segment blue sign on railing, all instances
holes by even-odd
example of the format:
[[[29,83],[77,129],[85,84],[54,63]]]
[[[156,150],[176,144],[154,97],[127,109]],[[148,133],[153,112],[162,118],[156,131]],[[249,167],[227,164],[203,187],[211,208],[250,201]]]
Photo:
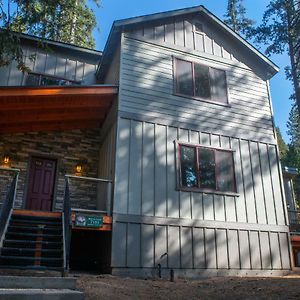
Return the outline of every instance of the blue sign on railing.
[[[99,216],[95,216],[79,214],[76,214],[75,217],[75,226],[78,227],[83,227],[98,228],[102,227],[103,223],[103,217]]]

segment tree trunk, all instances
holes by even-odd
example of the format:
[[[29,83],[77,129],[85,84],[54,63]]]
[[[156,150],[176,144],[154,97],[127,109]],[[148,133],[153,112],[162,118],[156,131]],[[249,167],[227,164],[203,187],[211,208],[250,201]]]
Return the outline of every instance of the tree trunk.
[[[291,72],[292,78],[295,94],[295,98],[299,114],[300,116],[300,85],[298,73],[299,71],[299,61],[297,65],[297,61],[299,54],[300,53],[296,53],[295,50],[297,40],[294,39],[300,38],[294,33],[295,29],[295,25],[293,29],[293,17],[297,12],[293,8],[293,0],[287,0],[286,4],[286,8],[288,27],[288,41],[289,53],[291,65]]]

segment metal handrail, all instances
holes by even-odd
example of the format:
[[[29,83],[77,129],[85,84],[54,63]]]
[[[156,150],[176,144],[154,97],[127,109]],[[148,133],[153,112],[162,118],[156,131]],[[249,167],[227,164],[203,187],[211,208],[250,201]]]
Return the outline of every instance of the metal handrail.
[[[111,180],[106,179],[91,177],[80,176],[70,175],[65,175],[65,177],[75,179],[80,179],[94,181],[103,182],[110,183],[113,181]]]
[[[3,171],[8,171],[18,173],[20,172],[20,169],[12,168],[4,167],[0,167],[0,170]]]
[[[10,188],[8,192],[5,200],[2,206],[0,214],[0,247],[2,244],[3,238],[13,209],[16,196],[16,192],[18,179],[19,173],[18,171],[15,171],[16,173],[11,184]]]
[[[70,246],[71,240],[72,226],[71,207],[70,202],[69,181],[67,177],[65,179],[65,190],[63,206],[63,232],[64,244],[63,242],[64,248],[64,268],[67,273],[69,269]]]
[[[108,216],[111,216],[112,212],[112,180],[99,178],[92,177],[78,176],[72,175],[66,174],[68,175],[65,175],[66,180],[69,179],[77,179],[86,180],[90,181],[107,183],[107,191],[106,208],[106,212]]]

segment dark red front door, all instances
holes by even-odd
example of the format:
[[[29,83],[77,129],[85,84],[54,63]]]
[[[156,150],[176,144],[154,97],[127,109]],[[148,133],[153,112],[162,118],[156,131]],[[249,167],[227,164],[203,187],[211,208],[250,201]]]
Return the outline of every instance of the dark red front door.
[[[34,210],[49,211],[51,210],[53,197],[55,179],[56,167],[56,161],[51,159],[41,158],[37,157],[33,157],[30,164],[29,175],[28,191],[26,205],[26,209]]]

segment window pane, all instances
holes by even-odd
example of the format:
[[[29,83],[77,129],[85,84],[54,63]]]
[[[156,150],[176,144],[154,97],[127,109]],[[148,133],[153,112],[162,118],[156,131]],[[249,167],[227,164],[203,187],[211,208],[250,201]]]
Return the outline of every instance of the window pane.
[[[197,186],[196,164],[196,152],[194,147],[192,147],[180,146],[180,150],[181,170],[181,182],[182,186],[189,187],[193,187]]]
[[[194,26],[195,26],[195,31],[198,32],[203,32],[203,25],[201,23],[197,22],[196,22]]]
[[[199,159],[200,179],[200,186],[201,188],[216,189],[215,174],[215,167],[214,150],[209,149],[205,148],[199,148]]]
[[[41,83],[42,86],[49,86],[53,85],[62,86],[68,85],[72,85],[74,84],[70,81],[62,79],[52,77],[42,76]]]
[[[226,103],[228,102],[227,97],[227,93],[226,76],[225,71],[212,68],[210,69],[211,83],[212,99],[220,102]]]
[[[223,151],[216,151],[217,174],[217,190],[222,191],[228,191],[235,192],[234,174],[233,161],[233,155],[231,152]]]
[[[197,64],[194,64],[195,82],[195,95],[202,98],[209,99],[211,98],[210,88],[209,69],[208,67]]]
[[[30,74],[30,73],[26,75],[25,86],[39,86],[40,76],[35,74]]]
[[[176,60],[176,71],[177,89],[176,91],[181,94],[188,95],[193,95],[193,89],[192,70],[192,63],[180,60]]]
[[[59,84],[60,80],[58,79],[47,77],[42,76],[41,81],[41,86],[46,86],[57,85],[61,85]]]

